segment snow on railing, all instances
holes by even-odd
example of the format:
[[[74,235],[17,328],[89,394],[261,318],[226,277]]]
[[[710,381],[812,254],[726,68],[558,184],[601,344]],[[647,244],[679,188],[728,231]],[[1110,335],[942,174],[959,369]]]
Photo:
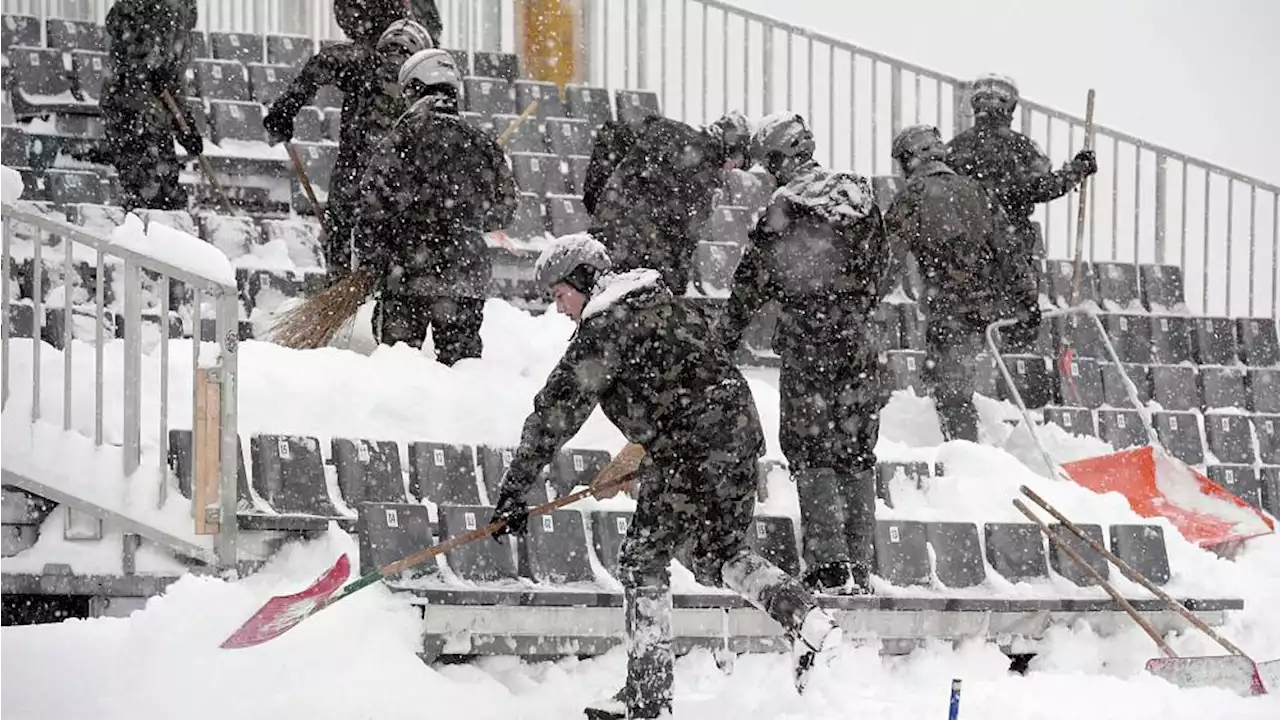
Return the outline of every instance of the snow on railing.
[[[30,310],[30,320],[22,329],[31,335],[31,422],[41,421],[41,354],[51,351],[63,353],[62,429],[71,433],[73,426],[73,352],[86,344],[75,339],[76,311],[87,311],[84,302],[77,307],[72,285],[82,269],[93,274],[81,282],[93,285],[91,346],[94,353],[94,445],[101,447],[104,441],[105,332],[116,324],[116,315],[106,299],[109,286],[121,305],[123,356],[120,381],[123,395],[122,451],[124,476],[136,477],[142,461],[142,409],[143,297],[153,291],[159,306],[159,466],[151,468],[159,477],[158,503],[166,501],[169,416],[168,402],[171,283],[181,283],[180,299],[189,292],[193,350],[192,385],[195,393],[197,372],[205,371],[218,382],[219,408],[218,448],[219,528],[214,545],[218,564],[227,567],[235,565],[237,532],[236,507],[238,457],[237,420],[237,383],[238,303],[234,271],[224,255],[203,241],[155,222],[148,228],[133,214],[108,237],[16,206],[6,184],[5,202],[0,205],[3,217],[0,358],[3,403],[7,406],[10,394],[10,354],[15,322],[24,316],[15,310]],[[62,266],[61,324],[46,323],[44,281],[47,263]],[[207,304],[213,306],[217,354],[201,356],[202,309]],[[27,268],[26,279],[30,289],[30,305],[15,302],[14,273],[15,249]],[[191,467],[196,467],[201,444],[193,441]],[[109,266],[124,282],[108,282]],[[194,401],[190,428],[197,427]]]

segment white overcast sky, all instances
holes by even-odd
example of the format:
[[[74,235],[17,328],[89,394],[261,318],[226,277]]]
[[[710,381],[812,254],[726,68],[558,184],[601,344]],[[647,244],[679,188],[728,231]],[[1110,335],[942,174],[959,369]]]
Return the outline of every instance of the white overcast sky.
[[[926,67],[961,77],[994,71],[1015,77],[1025,97],[1082,115],[1087,88],[1097,89],[1096,117],[1099,123],[1280,185],[1280,0],[730,0],[734,4]]]

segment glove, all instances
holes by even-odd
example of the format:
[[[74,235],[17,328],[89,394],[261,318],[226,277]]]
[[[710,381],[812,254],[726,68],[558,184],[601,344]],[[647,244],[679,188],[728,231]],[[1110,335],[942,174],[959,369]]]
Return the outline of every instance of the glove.
[[[501,543],[502,536],[510,534],[515,535],[523,535],[527,530],[529,515],[529,509],[524,500],[504,488],[499,497],[491,522],[502,522],[506,524],[498,530],[494,532],[493,537],[495,541]]]
[[[273,146],[282,142],[287,142],[292,139],[294,132],[294,120],[282,114],[271,111],[264,117],[263,124],[268,136],[268,143]]]
[[[177,139],[179,143],[190,156],[197,156],[203,153],[204,146],[204,142],[202,137],[198,131],[193,127],[188,126],[188,132],[179,132]]]
[[[1081,179],[1092,175],[1096,173],[1098,169],[1095,151],[1087,149],[1079,151],[1069,163],[1071,170]]]

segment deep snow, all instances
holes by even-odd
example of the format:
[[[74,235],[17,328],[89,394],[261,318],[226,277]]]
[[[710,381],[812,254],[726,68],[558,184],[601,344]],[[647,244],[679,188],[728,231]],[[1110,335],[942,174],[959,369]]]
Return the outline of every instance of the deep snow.
[[[237,582],[188,575],[129,619],[103,619],[0,630],[0,711],[12,718],[300,718],[579,718],[582,705],[616,689],[624,672],[621,652],[593,660],[530,664],[500,657],[462,666],[424,666],[416,657],[417,615],[381,587],[373,588],[323,613],[273,643],[251,650],[221,651],[215,646],[269,596],[302,589],[341,552],[357,553],[351,538],[336,529],[317,541],[290,545],[261,573]],[[1081,624],[1055,629],[1028,677],[1009,676],[1007,659],[992,646],[929,647],[906,658],[880,659],[875,649],[847,647],[803,699],[792,692],[785,656],[740,657],[733,676],[724,676],[705,652],[682,658],[677,668],[677,718],[943,718],[950,678],[965,679],[961,718],[1153,718],[1275,718],[1280,706],[1273,698],[1242,699],[1220,690],[1182,691],[1141,673],[1142,663],[1157,652],[1136,628],[1103,639]],[[335,435],[381,439],[513,444],[534,395],[573,331],[571,323],[555,314],[533,317],[497,300],[486,306],[485,357],[445,369],[422,352],[404,346],[374,349],[369,355],[336,349],[297,352],[254,341],[241,344],[240,432],[285,432],[330,438]],[[917,459],[944,462],[948,473],[921,488],[895,481],[895,508],[880,508],[884,517],[988,521],[1022,519],[1009,503],[1020,484],[1030,484],[1071,517],[1083,522],[1136,521],[1124,500],[1040,478],[1003,450],[958,442],[939,447],[937,424],[928,401],[900,394],[885,412],[879,456],[893,460]],[[1223,561],[1181,540],[1164,522],[1174,574],[1171,592],[1244,597],[1247,610],[1234,615],[1224,632],[1262,660],[1280,656],[1280,537],[1256,538],[1236,562]],[[30,410],[30,345],[15,344],[11,399],[5,410],[5,443]],[[997,577],[971,594],[1030,597],[1054,595],[1101,596],[1101,590],[1070,587],[1060,579],[1014,585]],[[747,371],[769,438],[768,456],[777,458],[777,377],[771,370]],[[176,419],[190,412],[190,342],[171,346],[171,409]],[[60,421],[61,355],[45,347],[43,406],[49,419]],[[5,559],[6,570],[83,548],[61,540],[60,525],[49,525],[29,558]],[[597,411],[571,445],[616,450],[624,440]],[[796,516],[795,492],[784,471],[772,473],[765,511]],[[1106,448],[1051,430],[1047,444],[1063,458],[1093,455]],[[984,429],[997,443],[1011,438],[1000,420],[1010,409],[983,402]],[[144,358],[144,408],[156,404],[158,353]],[[1187,654],[1217,654],[1206,638],[1192,634],[1173,638],[1175,649]],[[91,435],[93,398],[76,395],[76,430]],[[92,373],[91,354],[77,348],[75,373]],[[144,421],[144,451],[155,451],[156,422]],[[105,559],[72,561],[81,573],[111,559]],[[108,367],[118,367],[120,343],[107,348]],[[118,408],[118,387],[107,390],[107,405]],[[1137,598],[1145,594],[1122,580],[1120,590]],[[143,571],[171,570],[157,557]],[[691,582],[686,573],[676,573],[677,588]]]

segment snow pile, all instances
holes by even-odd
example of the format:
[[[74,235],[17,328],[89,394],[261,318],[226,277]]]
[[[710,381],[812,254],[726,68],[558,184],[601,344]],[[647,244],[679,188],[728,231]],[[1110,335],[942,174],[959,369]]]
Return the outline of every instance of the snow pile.
[[[20,199],[25,188],[21,175],[18,171],[6,166],[0,166],[0,196],[2,196],[4,202],[12,203]]]
[[[235,285],[235,271],[224,253],[214,246],[188,233],[158,222],[151,222],[145,229],[142,220],[135,215],[131,214],[125,218],[124,224],[116,228],[111,235],[112,242],[122,247],[224,285]]]

